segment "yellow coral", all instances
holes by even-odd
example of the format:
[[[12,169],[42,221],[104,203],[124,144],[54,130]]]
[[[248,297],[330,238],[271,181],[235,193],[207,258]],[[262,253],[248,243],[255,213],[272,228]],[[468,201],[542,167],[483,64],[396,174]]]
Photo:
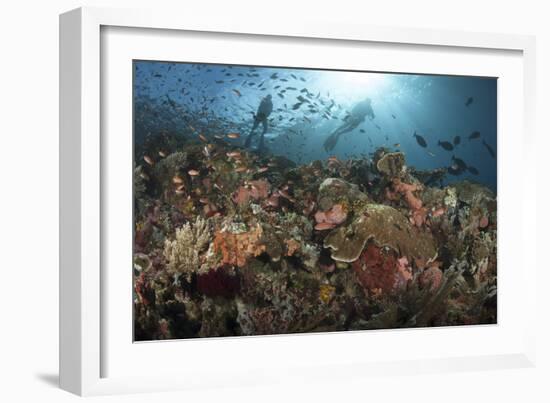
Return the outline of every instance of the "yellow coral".
[[[322,284],[319,288],[319,297],[323,303],[328,304],[333,297],[335,292],[335,287],[326,284]]]

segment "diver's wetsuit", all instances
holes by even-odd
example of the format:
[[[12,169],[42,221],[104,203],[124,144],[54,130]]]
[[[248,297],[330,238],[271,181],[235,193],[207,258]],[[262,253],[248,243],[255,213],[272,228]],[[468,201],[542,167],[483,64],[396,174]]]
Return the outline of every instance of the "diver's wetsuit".
[[[324,147],[327,152],[333,149],[336,145],[340,136],[343,134],[351,131],[358,127],[366,119],[364,118],[368,116],[371,120],[375,118],[370,99],[366,98],[364,101],[358,102],[352,110],[350,115],[344,124],[337,128],[327,139],[324,143]]]
[[[273,105],[271,99],[271,95],[269,95],[262,99],[259,107],[254,119],[254,123],[250,133],[246,139],[245,143],[245,147],[249,147],[256,128],[257,128],[261,122],[263,126],[259,145],[258,148],[261,152],[264,147],[264,136],[267,131],[268,127],[268,118],[272,111]]]

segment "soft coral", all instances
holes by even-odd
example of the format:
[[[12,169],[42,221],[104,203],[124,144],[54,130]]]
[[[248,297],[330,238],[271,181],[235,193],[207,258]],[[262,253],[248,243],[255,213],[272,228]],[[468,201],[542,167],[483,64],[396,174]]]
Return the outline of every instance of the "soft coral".
[[[398,200],[401,196],[405,201],[410,210],[410,220],[415,226],[420,227],[425,223],[428,211],[423,205],[422,200],[413,193],[422,189],[421,185],[403,183],[400,178],[395,178],[392,180],[391,189],[386,187],[386,198],[393,201]]]

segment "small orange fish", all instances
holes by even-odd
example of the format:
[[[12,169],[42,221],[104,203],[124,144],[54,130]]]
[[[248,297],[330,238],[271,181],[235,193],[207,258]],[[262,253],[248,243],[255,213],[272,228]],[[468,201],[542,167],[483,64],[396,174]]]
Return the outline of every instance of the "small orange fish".
[[[339,162],[338,158],[335,156],[329,156],[328,159],[328,161],[337,162]]]
[[[224,137],[225,136],[218,135],[214,135],[214,138],[219,139],[223,139]]]
[[[319,223],[315,225],[315,230],[320,231],[328,230],[334,228],[335,226],[335,225],[331,223],[323,222],[324,223]]]
[[[207,138],[202,134],[199,134],[199,136],[200,140],[206,143],[207,142],[208,142]]]
[[[271,167],[277,167],[277,164],[274,162],[270,162],[266,164],[268,165],[266,166]]]
[[[234,158],[239,158],[241,157],[241,153],[238,151],[231,151],[233,152],[228,152],[226,153],[227,157]]]
[[[184,182],[182,177],[178,176],[180,175],[175,175],[172,179],[173,183],[176,184],[182,184]]]
[[[269,170],[269,167],[265,166],[267,167],[260,167],[257,172],[259,173],[263,173]]]
[[[154,165],[154,162],[152,158],[147,155],[145,155],[144,158],[145,162],[150,165]]]
[[[237,173],[241,173],[247,171],[248,168],[243,166],[236,168],[235,171]]]
[[[177,191],[181,191],[185,190],[185,186],[182,184],[183,185],[179,185],[176,189]]]
[[[191,176],[198,176],[200,174],[199,171],[192,169],[188,171],[188,174]]]
[[[162,156],[162,158],[166,157],[166,153],[162,151],[159,151],[158,153],[161,158]]]
[[[147,180],[149,180],[149,176],[143,172],[142,171],[139,175],[142,179]]]
[[[278,194],[286,199],[292,203],[295,203],[295,199],[290,196],[285,190],[280,190],[279,189]]]
[[[185,193],[184,190],[176,189],[175,192],[177,195],[183,195]]]
[[[201,198],[200,197],[199,202],[203,204],[208,204],[209,202],[210,201],[206,198]]]
[[[236,139],[240,137],[240,134],[238,133],[231,133],[227,134],[227,137],[231,139]]]
[[[438,217],[443,215],[444,213],[445,215],[446,210],[444,207],[440,207],[436,209],[435,207],[433,208],[431,213],[432,217]]]

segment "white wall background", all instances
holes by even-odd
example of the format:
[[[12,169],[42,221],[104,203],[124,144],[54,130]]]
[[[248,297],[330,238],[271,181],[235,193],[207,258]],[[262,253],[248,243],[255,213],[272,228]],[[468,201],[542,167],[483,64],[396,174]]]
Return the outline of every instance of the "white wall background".
[[[229,17],[235,13],[257,19],[275,19],[284,25],[286,19],[310,15],[326,19],[378,25],[460,29],[478,31],[532,34],[537,36],[538,92],[537,96],[539,151],[539,216],[541,220],[538,234],[540,274],[538,279],[539,297],[538,367],[534,369],[399,377],[395,378],[379,377],[345,383],[303,385],[299,388],[275,388],[236,389],[150,395],[93,398],[100,401],[132,402],[175,401],[215,401],[264,402],[307,401],[328,402],[356,400],[369,401],[445,402],[494,401],[498,402],[517,401],[527,402],[550,401],[550,358],[549,269],[544,253],[550,221],[543,205],[548,198],[548,158],[550,127],[547,117],[550,110],[548,92],[550,88],[550,42],[549,13],[544,2],[525,0],[518,2],[457,0],[450,2],[439,0],[365,1],[340,0],[336,1],[236,0],[169,1],[165,0],[71,1],[7,0],[0,9],[0,254],[0,400],[7,402],[31,401],[50,402],[76,401],[75,397],[57,389],[58,277],[58,14],[81,5],[93,5],[117,7],[157,7],[178,5],[189,13],[219,14]]]

